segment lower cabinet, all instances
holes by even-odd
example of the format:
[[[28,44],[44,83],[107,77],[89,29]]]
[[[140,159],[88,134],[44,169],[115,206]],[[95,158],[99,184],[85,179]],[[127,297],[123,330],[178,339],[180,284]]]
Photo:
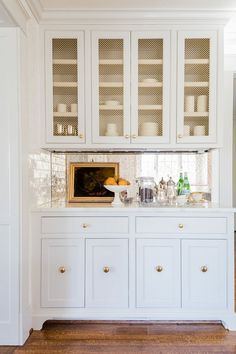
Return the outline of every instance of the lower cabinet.
[[[98,308],[102,307],[123,308],[128,308],[128,277],[129,273],[128,260],[128,239],[87,239],[86,242],[86,307],[94,307]]]
[[[41,274],[42,278],[41,281],[42,285],[41,294],[41,307],[84,307],[84,239],[42,239],[42,270]]]
[[[146,239],[138,239],[136,242],[136,249],[137,285],[137,307],[180,307],[181,302],[180,299],[180,286],[181,282],[180,269],[180,240]]]
[[[182,306],[185,308],[200,309],[207,308],[205,309],[215,308],[219,309],[222,308],[226,308],[227,304],[227,282],[226,275],[227,277],[226,251],[227,241],[223,240],[182,240]]]

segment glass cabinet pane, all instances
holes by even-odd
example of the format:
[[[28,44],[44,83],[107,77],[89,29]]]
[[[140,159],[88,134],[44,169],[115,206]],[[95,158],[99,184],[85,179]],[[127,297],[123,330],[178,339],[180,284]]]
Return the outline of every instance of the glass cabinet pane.
[[[163,136],[163,39],[152,39],[147,38],[143,39],[138,39],[138,136],[142,137],[159,136]]]
[[[123,39],[113,39],[107,38],[98,40],[99,52],[99,136],[106,136],[111,137],[118,136],[123,136],[124,132],[124,66],[123,59],[124,51],[123,44]]]
[[[52,40],[52,48],[53,82],[53,136],[78,136],[78,60],[78,46],[79,44],[77,39],[65,38],[56,38]]]
[[[183,133],[184,137],[193,136],[209,136],[209,97],[210,75],[210,38],[186,38],[184,46],[184,105],[183,109],[184,115],[184,122]]]

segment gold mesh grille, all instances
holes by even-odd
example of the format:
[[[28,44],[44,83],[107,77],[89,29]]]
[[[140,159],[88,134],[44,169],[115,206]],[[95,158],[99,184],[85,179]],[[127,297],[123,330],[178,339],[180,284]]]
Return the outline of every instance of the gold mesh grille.
[[[138,132],[139,136],[162,136],[163,132],[163,96],[162,92],[163,86],[163,39],[138,39],[138,59],[139,63],[138,72],[138,103],[139,107],[138,116]]]
[[[189,39],[189,38],[185,40],[185,58],[184,81],[184,125],[189,126],[190,128],[190,135],[209,135],[209,96],[210,74],[210,38],[205,38]],[[197,126],[202,127],[204,133],[196,133]],[[198,103],[202,98],[206,103]]]
[[[52,40],[53,70],[53,109],[54,115],[53,122],[54,136],[63,136],[78,135],[78,105],[77,109],[71,107],[72,104],[78,104],[78,86],[77,67],[78,63],[77,52],[77,47],[78,43],[77,39],[58,38]]]
[[[124,91],[123,89],[124,81],[123,52],[123,39],[99,39],[99,136],[121,136],[124,134],[123,130],[124,112],[123,107],[124,101],[123,97]]]

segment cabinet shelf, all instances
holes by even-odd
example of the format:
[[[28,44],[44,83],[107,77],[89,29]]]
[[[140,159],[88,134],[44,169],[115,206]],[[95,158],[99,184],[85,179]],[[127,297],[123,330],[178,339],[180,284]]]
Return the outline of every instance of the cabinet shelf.
[[[54,59],[53,62],[54,65],[75,65],[77,64],[77,60],[75,59]]]
[[[186,87],[194,87],[192,88],[197,87],[205,87],[205,88],[209,87],[209,82],[185,82],[184,85]]]
[[[76,117],[77,119],[78,113],[76,112],[64,112],[66,113],[60,112],[53,112],[53,116],[56,117]]]
[[[209,116],[209,112],[184,112],[184,117],[207,117]]]
[[[100,65],[122,65],[123,63],[123,59],[100,59],[99,62]]]
[[[209,59],[185,59],[185,64],[190,65],[194,64],[203,65],[209,64]]]
[[[66,87],[70,87],[77,88],[78,84],[77,82],[53,82],[53,87],[63,87],[61,88]]]
[[[161,59],[139,59],[138,62],[139,65],[161,65],[163,64],[163,60]]]
[[[139,82],[138,85],[138,87],[144,88],[157,87],[163,87],[163,83],[161,82],[154,82],[150,83],[144,82]]]
[[[163,106],[161,105],[139,105],[138,108],[140,110],[162,110]]]
[[[113,105],[115,106],[109,105],[111,106],[107,105],[100,105],[99,108],[101,110],[123,110],[123,105]]]
[[[102,87],[107,88],[111,87],[114,88],[119,87],[123,87],[123,82],[100,82],[99,85],[99,87],[104,88]]]

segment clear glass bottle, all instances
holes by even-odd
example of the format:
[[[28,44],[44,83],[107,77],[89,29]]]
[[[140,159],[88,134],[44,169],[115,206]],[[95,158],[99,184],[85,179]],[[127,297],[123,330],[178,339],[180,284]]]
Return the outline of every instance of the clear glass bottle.
[[[167,195],[168,201],[171,205],[174,200],[175,200],[176,196],[176,187],[175,183],[172,178],[173,177],[170,177],[167,183]]]
[[[139,187],[139,199],[141,203],[150,203],[154,202],[155,191],[156,189],[156,185],[153,177],[141,177],[138,179]]]

